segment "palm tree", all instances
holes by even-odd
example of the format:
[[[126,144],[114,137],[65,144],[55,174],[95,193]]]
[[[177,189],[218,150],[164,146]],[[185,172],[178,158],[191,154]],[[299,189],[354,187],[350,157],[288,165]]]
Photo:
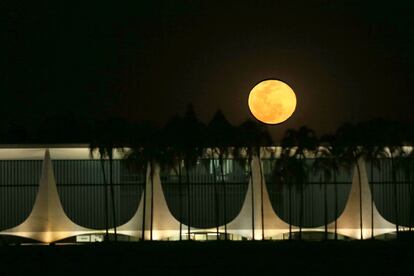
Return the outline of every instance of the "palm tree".
[[[123,149],[124,141],[125,123],[119,119],[108,119],[106,120],[97,122],[93,132],[94,136],[90,145],[90,153],[93,157],[94,152],[98,151],[105,185],[105,210],[106,238],[109,238],[108,205],[107,185],[104,162],[107,158],[109,161],[109,184],[111,199],[111,207],[114,230],[115,241],[117,241],[116,213],[115,200],[115,196],[113,180],[113,154],[115,150],[122,151]]]
[[[394,122],[388,122],[386,129],[386,133],[384,133],[385,138],[390,146],[389,150],[391,154],[391,160],[395,159],[391,167],[393,171],[392,173],[394,185],[394,205],[396,220],[396,224],[397,236],[399,233],[399,227],[400,222],[399,217],[399,213],[397,197],[397,172],[402,173],[405,183],[408,183],[410,201],[409,214],[409,230],[411,230],[414,220],[414,198],[413,177],[412,170],[414,169],[413,162],[414,152],[412,149],[406,147],[407,145],[412,147],[414,139],[414,132],[412,126]]]
[[[252,183],[251,187],[252,197],[252,234],[253,240],[255,239],[254,212],[254,189],[252,173],[252,162],[253,156],[257,155],[259,162],[260,178],[261,212],[261,219],[262,241],[265,237],[264,232],[265,226],[264,217],[263,194],[264,187],[263,178],[263,174],[261,160],[261,146],[267,146],[272,145],[272,139],[265,125],[256,122],[251,120],[247,120],[241,124],[237,130],[236,141],[236,148],[234,152],[236,156],[240,154],[241,151],[243,151],[249,165],[249,172]]]
[[[109,239],[109,229],[108,208],[108,196],[107,185],[108,185],[106,177],[105,168],[105,158],[107,155],[106,150],[104,147],[94,143],[90,143],[90,157],[93,158],[94,152],[97,151],[99,152],[99,156],[103,178],[104,186],[104,205],[105,233],[105,240],[108,241]]]
[[[182,230],[183,210],[183,206],[182,175],[182,155],[181,151],[182,137],[183,126],[182,125],[182,118],[178,116],[174,116],[165,126],[162,131],[162,135],[165,139],[163,140],[164,156],[164,162],[167,168],[172,170],[178,176],[179,194],[179,240],[182,241]]]
[[[171,170],[175,173],[178,179],[179,195],[179,238],[180,242],[182,240],[182,236],[183,204],[183,179],[182,181],[183,172],[182,174],[183,168],[182,155],[180,151],[175,147],[168,144],[164,147],[164,151],[163,158],[164,159],[163,164],[164,169]]]
[[[362,198],[361,171],[360,164],[359,160],[364,157],[363,145],[367,139],[362,135],[367,134],[361,131],[361,126],[357,126],[347,123],[346,123],[337,129],[336,136],[337,137],[335,147],[337,147],[340,153],[339,157],[343,165],[350,167],[355,166],[357,170],[359,190],[359,209],[360,238],[363,239],[363,221]]]
[[[398,158],[401,153],[402,155],[402,144],[406,138],[406,134],[407,130],[405,126],[400,123],[382,120],[374,120],[366,123],[366,127],[369,131],[369,135],[365,135],[380,149],[379,157],[389,157],[391,170],[391,177],[393,184],[394,210],[395,219],[396,223],[396,231],[398,236],[400,221],[398,204],[397,183]]]
[[[320,184],[324,183],[323,184],[324,210],[324,239],[327,240],[328,238],[328,211],[327,188],[327,182],[332,179],[333,171],[337,169],[336,165],[333,161],[333,158],[331,152],[328,147],[318,146],[315,158],[313,165],[313,168],[316,173],[320,173]]]
[[[414,224],[414,173],[413,175],[414,167],[414,150],[411,149],[410,151],[402,151],[401,156],[398,163],[397,162],[397,167],[402,170],[404,177],[405,182],[408,183],[410,203],[409,212],[409,231],[412,231],[412,228]]]
[[[220,223],[219,220],[219,208],[218,204],[219,202],[217,188],[217,170],[215,162],[216,154],[217,153],[210,148],[206,149],[205,150],[204,156],[208,158],[210,162],[208,164],[204,163],[205,165],[208,169],[212,166],[213,174],[213,178],[214,184],[213,188],[214,198],[214,218],[216,230],[216,238],[218,241],[220,235],[219,230]]]
[[[205,126],[199,121],[195,113],[192,105],[190,103],[187,107],[184,117],[175,117],[164,127],[164,136],[167,138],[166,143],[170,144],[165,146],[168,150],[168,154],[173,159],[175,159],[178,164],[179,175],[181,175],[181,163],[185,171],[187,191],[187,199],[188,239],[190,239],[191,215],[191,199],[190,195],[191,191],[190,182],[190,169],[196,164],[198,159],[202,156],[203,151],[204,137],[203,135]],[[180,222],[180,238],[181,236],[182,226]],[[180,197],[182,200],[181,191],[181,184],[180,187]]]
[[[224,222],[225,240],[227,240],[227,194],[225,177],[224,172],[224,159],[229,157],[232,153],[232,143],[234,143],[234,139],[235,129],[228,121],[225,117],[221,110],[218,110],[213,117],[208,126],[207,131],[207,138],[206,145],[211,148],[211,155],[213,159],[213,171],[215,175],[216,173],[215,158],[218,157],[218,162],[220,167],[221,183],[223,188],[224,208]],[[216,194],[216,187],[215,189],[215,196]],[[217,226],[217,232],[218,230],[218,223]],[[216,210],[216,215],[218,212]],[[217,208],[217,205],[214,206]],[[215,181],[216,184],[216,178]]]
[[[153,125],[145,122],[144,124],[136,125],[132,133],[133,133],[132,138],[129,144],[131,149],[125,153],[124,158],[132,162],[132,167],[143,173],[145,181],[143,192],[143,206],[142,229],[141,239],[144,240],[145,236],[146,203],[147,199],[146,188],[146,174],[147,166],[149,166],[150,184],[151,189],[150,193],[151,197],[150,214],[150,240],[153,240],[153,221],[154,205],[153,180],[155,172],[155,167],[157,163],[159,164],[162,159],[163,154],[163,150],[159,142],[161,135],[159,135],[159,129]]]
[[[286,185],[288,189],[288,212],[289,234],[289,240],[292,240],[293,237],[292,232],[292,219],[293,221],[292,212],[292,186],[296,183],[302,183],[304,180],[306,174],[304,170],[304,167],[300,159],[292,158],[290,148],[282,148],[282,152],[277,160],[273,169],[273,175],[276,184],[281,188]]]
[[[190,169],[196,164],[198,159],[202,156],[204,141],[205,125],[200,122],[195,113],[192,104],[188,105],[182,121],[183,128],[185,129],[181,145],[179,144],[178,148],[182,155],[184,162],[184,167],[186,172],[187,186],[187,205],[188,227],[188,238],[190,239],[191,216],[190,187]]]
[[[370,165],[370,177],[371,199],[371,239],[374,239],[374,198],[375,194],[374,179],[374,168],[380,169],[380,159],[384,157],[385,157],[385,148],[386,147],[373,144],[374,145],[365,145],[363,149],[364,152],[363,155],[366,162],[367,160]]]
[[[323,135],[320,140],[320,144],[323,148],[324,153],[320,156],[326,158],[328,162],[324,162],[327,167],[331,169],[331,178],[334,185],[334,211],[335,215],[334,226],[334,239],[336,240],[338,239],[337,226],[337,220],[339,215],[338,202],[338,186],[337,177],[339,173],[340,169],[348,168],[341,160],[341,156],[343,151],[340,143],[338,143],[336,135]]]
[[[292,129],[288,129],[285,134],[282,140],[282,146],[286,151],[287,157],[297,159],[303,165],[299,166],[296,163],[293,167],[297,169],[297,174],[304,175],[297,178],[296,186],[300,193],[300,211],[299,234],[299,238],[302,239],[302,231],[304,216],[304,190],[306,183],[309,169],[306,163],[305,158],[307,154],[316,150],[317,144],[317,140],[315,132],[311,129],[305,126],[301,126],[298,130]]]
[[[398,205],[397,180],[397,173],[398,167],[397,169],[398,161],[396,165],[395,159],[399,157],[402,153],[402,147],[403,139],[402,134],[403,130],[402,130],[401,126],[395,123],[388,122],[385,126],[384,136],[387,143],[387,148],[391,163],[391,173],[393,185],[394,207],[396,229],[397,237],[399,233],[400,217]]]
[[[400,222],[399,213],[398,203],[397,182],[397,165],[395,161],[395,159],[399,157],[400,151],[400,147],[395,145],[390,145],[392,146],[387,147],[391,163],[391,176],[393,184],[393,188],[394,206],[394,213],[395,217],[396,231],[398,237],[399,231]]]
[[[252,170],[252,161],[255,150],[251,146],[247,146],[247,142],[246,144],[244,140],[248,138],[239,134],[245,132],[242,130],[243,126],[241,126],[238,130],[239,133],[237,137],[238,137],[236,147],[234,150],[234,159],[239,162],[242,168],[248,168],[248,174],[251,181],[251,204],[252,208],[251,212],[252,228],[252,239],[255,240],[255,215],[254,196],[255,192],[254,190]]]
[[[374,194],[375,192],[373,180],[373,174],[374,168],[380,169],[380,159],[383,158],[390,157],[391,163],[391,169],[392,179],[394,183],[394,203],[395,201],[394,209],[397,222],[397,233],[398,229],[399,220],[397,200],[396,179],[395,171],[397,167],[394,161],[395,155],[401,152],[401,146],[403,139],[400,133],[403,133],[402,128],[399,124],[391,123],[380,119],[376,119],[362,124],[361,123],[360,130],[363,134],[364,140],[363,155],[364,159],[370,163],[371,169],[371,174],[370,176],[371,182],[371,238],[374,238]]]

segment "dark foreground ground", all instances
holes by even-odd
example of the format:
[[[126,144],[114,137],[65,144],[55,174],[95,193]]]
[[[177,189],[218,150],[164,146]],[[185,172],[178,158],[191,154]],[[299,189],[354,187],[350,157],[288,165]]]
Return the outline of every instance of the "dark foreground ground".
[[[23,246],[0,246],[0,275],[62,275],[225,275],[299,275],[414,275],[414,241],[410,240],[378,241],[348,241],[308,242],[304,241],[226,242],[160,242],[114,243],[99,243],[85,245]]]

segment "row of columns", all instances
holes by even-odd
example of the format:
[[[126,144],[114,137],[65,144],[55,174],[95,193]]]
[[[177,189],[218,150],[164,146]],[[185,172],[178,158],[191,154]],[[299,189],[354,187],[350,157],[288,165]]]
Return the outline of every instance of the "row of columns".
[[[105,233],[105,230],[97,230],[85,228],[74,223],[65,213],[60,200],[55,181],[50,154],[48,148],[45,152],[38,192],[32,211],[24,222],[17,226],[0,232],[3,235],[13,235],[32,239],[47,243],[58,241],[68,237],[86,234]],[[252,176],[249,181],[248,188],[242,207],[236,218],[227,224],[227,233],[235,236],[258,240],[265,239],[283,239],[283,235],[289,232],[289,225],[281,219],[273,210],[265,183],[264,176],[260,174],[261,161],[255,156],[252,161]],[[175,219],[168,208],[161,185],[159,168],[155,168],[155,173],[151,182],[148,169],[146,174],[145,203],[142,196],[138,207],[132,218],[126,223],[116,228],[118,233],[137,238],[143,237],[147,240],[163,240],[178,236],[180,232],[180,222]],[[375,204],[371,205],[371,194],[364,162],[360,160],[360,174],[361,184],[355,168],[353,174],[351,190],[344,210],[337,220],[336,228],[338,234],[357,239],[366,239],[375,236],[395,231],[395,225],[385,220],[379,213]],[[217,228],[205,229],[190,228],[191,233],[204,232],[215,232]],[[313,228],[305,228],[301,231],[324,231],[325,226]],[[335,223],[330,223],[327,228],[329,232],[335,232]],[[187,233],[189,226],[181,225],[182,233]],[[224,224],[218,228],[220,232],[224,232]],[[297,226],[292,226],[291,231],[298,231]],[[371,234],[371,222],[375,223]]]

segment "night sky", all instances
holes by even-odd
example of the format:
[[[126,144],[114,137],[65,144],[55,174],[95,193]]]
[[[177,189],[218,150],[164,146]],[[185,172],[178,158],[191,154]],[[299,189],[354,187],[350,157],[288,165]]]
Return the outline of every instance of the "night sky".
[[[414,62],[414,1],[287,1],[283,4],[278,1],[188,1],[135,1],[134,5],[118,2],[111,3],[77,4],[72,0],[60,5],[53,1],[0,1],[1,47],[0,72],[1,117],[3,122],[32,125],[63,113],[71,113],[88,120],[109,116],[120,116],[130,121],[150,120],[163,124],[175,114],[182,114],[188,104],[192,103],[201,120],[208,122],[219,107],[231,122],[237,124],[252,117],[246,104],[249,90],[260,80],[274,77],[285,81],[296,91],[298,102],[297,109],[292,118],[282,125],[268,127],[277,139],[286,128],[308,125],[319,133],[332,132],[345,121],[356,122],[380,117],[391,120],[414,121],[412,85]]]

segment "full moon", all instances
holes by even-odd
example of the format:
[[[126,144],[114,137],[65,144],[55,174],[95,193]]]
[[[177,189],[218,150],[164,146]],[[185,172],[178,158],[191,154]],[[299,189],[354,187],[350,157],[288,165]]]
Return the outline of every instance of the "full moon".
[[[294,91],[284,82],[277,80],[264,80],[256,85],[250,92],[248,100],[248,105],[251,112],[256,119],[267,124],[278,124],[287,120],[293,113],[296,107],[296,97]]]

